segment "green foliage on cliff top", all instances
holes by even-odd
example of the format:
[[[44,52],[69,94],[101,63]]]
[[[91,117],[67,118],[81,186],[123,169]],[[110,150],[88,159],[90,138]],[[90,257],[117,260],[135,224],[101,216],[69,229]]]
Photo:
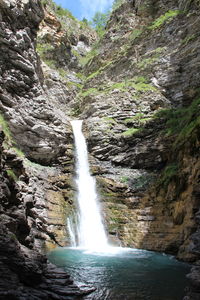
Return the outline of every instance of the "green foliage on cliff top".
[[[112,10],[114,10],[118,8],[121,4],[125,2],[125,0],[114,0],[112,6]]]
[[[93,27],[94,27],[100,39],[101,38],[102,38],[105,32],[105,30],[106,24],[109,18],[110,13],[109,11],[105,13],[104,13],[97,11],[94,16],[92,20]]]
[[[61,16],[65,16],[74,20],[76,20],[76,19],[71,13],[69,10],[65,9],[60,6],[54,6],[56,7],[56,11],[57,15]]]
[[[170,21],[180,13],[180,11],[178,10],[169,10],[169,11],[165,13],[166,14],[160,16],[160,17],[153,21],[152,25],[148,27],[150,28],[149,29],[153,30],[158,28],[160,27],[166,22]]]
[[[61,17],[65,16],[71,19],[76,20],[76,19],[68,9],[65,9],[61,7],[62,6],[56,4],[54,1],[50,0],[42,0],[42,4],[45,6],[49,5],[53,11],[54,11],[56,15]]]

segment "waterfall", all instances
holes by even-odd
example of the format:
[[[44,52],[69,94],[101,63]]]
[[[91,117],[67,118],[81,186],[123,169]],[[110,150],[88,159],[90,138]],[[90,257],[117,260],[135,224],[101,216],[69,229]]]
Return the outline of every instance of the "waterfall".
[[[76,236],[73,226],[74,228],[72,221],[70,217],[68,217],[67,220],[67,226],[69,233],[71,246],[74,247],[76,246]]]
[[[88,154],[86,142],[85,138],[82,132],[82,120],[76,120],[71,122],[75,141],[76,157],[76,174],[77,194],[77,198],[79,213],[79,222],[77,230],[78,242],[77,244],[79,247],[91,250],[100,251],[108,247],[107,239],[104,227],[101,219],[100,210],[98,203],[98,196],[96,190],[96,184],[95,179],[90,174],[88,158]]]

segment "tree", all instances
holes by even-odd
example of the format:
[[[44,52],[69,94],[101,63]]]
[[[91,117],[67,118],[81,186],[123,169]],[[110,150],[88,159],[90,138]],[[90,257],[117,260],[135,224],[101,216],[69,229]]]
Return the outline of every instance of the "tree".
[[[107,13],[96,12],[92,20],[92,22],[93,26],[100,37],[102,37],[104,33],[107,21],[108,21],[109,16],[109,12]]]
[[[124,1],[125,0],[115,0],[113,1],[112,10],[113,10],[117,9]]]
[[[83,23],[87,25],[89,25],[89,24],[88,20],[84,17],[82,20]]]

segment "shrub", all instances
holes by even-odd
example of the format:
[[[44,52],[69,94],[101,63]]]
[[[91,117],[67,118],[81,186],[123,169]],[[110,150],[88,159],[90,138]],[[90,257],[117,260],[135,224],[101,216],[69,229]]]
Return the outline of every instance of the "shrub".
[[[169,11],[165,13],[166,14],[160,16],[160,17],[155,20],[154,21],[150,27],[149,25],[149,29],[153,30],[158,28],[162,26],[165,22],[169,22],[170,21],[180,13],[180,11],[178,10],[169,10]]]

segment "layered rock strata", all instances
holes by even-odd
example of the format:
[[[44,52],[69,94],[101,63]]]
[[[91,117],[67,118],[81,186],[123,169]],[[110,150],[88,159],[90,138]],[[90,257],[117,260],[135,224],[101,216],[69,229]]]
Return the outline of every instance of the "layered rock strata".
[[[1,38],[0,79],[1,84],[0,91],[0,107],[1,111],[0,122],[1,131],[0,158],[1,175],[0,192],[1,203],[0,208],[0,233],[1,237],[0,254],[1,277],[0,288],[0,299],[79,299],[86,291],[78,289],[66,273],[49,264],[45,255],[46,249],[68,244],[66,228],[66,213],[72,209],[72,188],[71,172],[73,168],[72,144],[72,136],[68,118],[65,113],[67,100],[73,93],[64,89],[64,83],[59,79],[53,77],[48,81],[55,85],[55,90],[60,88],[60,97],[54,98],[54,102],[48,95],[44,85],[45,80],[41,66],[41,62],[36,51],[36,37],[40,22],[44,16],[44,12],[40,2],[35,0],[25,1],[5,1],[0,2],[0,34]]]
[[[0,269],[2,275],[0,281],[0,299],[61,299],[65,300],[70,299],[80,299],[83,295],[87,294],[89,289],[79,289],[64,271],[57,268],[48,262],[45,254],[45,241],[49,244],[61,245],[65,244],[66,234],[63,236],[63,228],[65,221],[58,219],[59,214],[61,219],[63,215],[62,209],[66,206],[65,200],[61,198],[62,192],[58,200],[55,193],[58,193],[58,185],[56,188],[55,174],[61,188],[62,180],[58,180],[58,172],[50,168],[45,168],[41,169],[41,166],[34,165],[24,166],[24,159],[17,157],[15,153],[4,149],[3,143],[4,135],[2,131],[0,133],[0,198],[1,202],[0,207]],[[53,178],[55,185],[54,191],[51,191],[52,187],[47,180],[48,175]],[[49,194],[54,193],[54,197],[52,201]],[[50,212],[53,205],[53,213]],[[57,216],[55,218],[55,212],[57,212]]]
[[[107,26],[105,34],[99,45],[97,53],[89,62],[85,68],[85,81],[82,91],[78,96],[82,118],[86,118],[85,126],[91,158],[92,168],[94,175],[98,175],[97,179],[102,198],[102,203],[109,233],[124,245],[175,254],[178,258],[190,261],[199,261],[198,226],[199,196],[198,188],[199,176],[199,76],[199,47],[200,43],[197,24],[199,20],[199,1],[156,1],[133,1],[124,3],[112,14]],[[195,267],[189,277],[194,284],[187,299],[198,299],[199,284],[198,280],[199,268]]]

